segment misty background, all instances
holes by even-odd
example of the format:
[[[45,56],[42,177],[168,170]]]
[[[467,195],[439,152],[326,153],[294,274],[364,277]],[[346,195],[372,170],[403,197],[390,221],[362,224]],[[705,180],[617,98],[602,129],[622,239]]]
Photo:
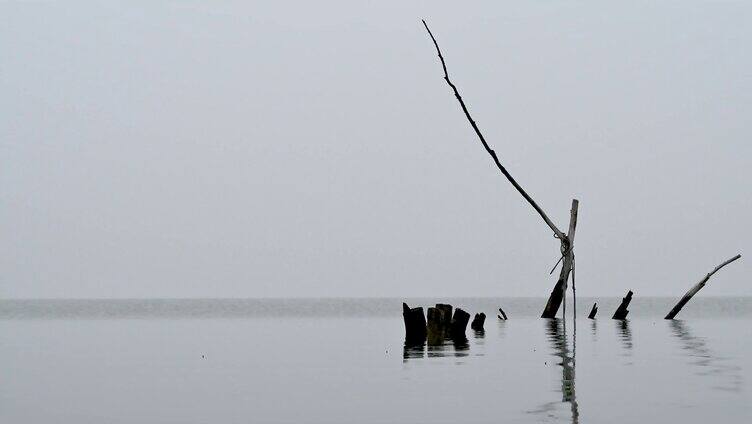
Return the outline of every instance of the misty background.
[[[740,252],[743,257],[714,276],[701,295],[752,295],[748,254],[752,192],[750,181],[752,113],[752,3],[739,1],[537,2],[255,2],[0,3],[0,297],[547,296],[556,280],[547,274],[559,256],[559,244],[543,221],[501,175],[479,143],[445,82],[432,44],[419,19],[425,18],[439,41],[452,77],[484,134],[504,164],[561,229],[567,227],[571,198],[581,200],[576,243],[578,294],[585,296],[662,295],[679,296],[720,262]]]

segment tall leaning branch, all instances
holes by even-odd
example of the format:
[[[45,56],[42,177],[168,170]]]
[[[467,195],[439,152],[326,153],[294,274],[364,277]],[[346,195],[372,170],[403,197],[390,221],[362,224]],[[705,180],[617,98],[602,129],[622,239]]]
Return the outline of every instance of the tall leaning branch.
[[[555,225],[542,209],[520,185],[500,162],[494,150],[489,146],[484,137],[470,113],[457,88],[452,82],[449,77],[446,64],[438,44],[434,36],[430,30],[424,19],[422,21],[425,27],[434,44],[444,72],[444,79],[451,88],[465,115],[482,144],[485,149],[492,158],[497,167],[501,172],[515,188],[535,210],[552,230],[557,238],[561,240],[567,248],[562,250],[569,250],[568,246],[569,242],[566,235],[560,230]]]
[[[725,261],[717,266],[698,283],[689,290],[672,309],[665,317],[665,319],[673,319],[689,301],[689,300],[703,288],[712,275],[725,266],[738,259],[742,256],[738,253],[737,255]]]

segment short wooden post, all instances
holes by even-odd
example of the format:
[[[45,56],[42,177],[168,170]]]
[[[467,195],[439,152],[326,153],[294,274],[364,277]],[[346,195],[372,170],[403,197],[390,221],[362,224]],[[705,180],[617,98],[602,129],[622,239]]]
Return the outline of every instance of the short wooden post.
[[[456,308],[452,319],[451,328],[451,333],[452,337],[464,336],[470,318],[470,314],[459,308]]]
[[[597,303],[594,303],[592,308],[588,316],[589,319],[595,319],[598,310],[597,306]]]
[[[471,328],[474,330],[479,331],[483,331],[484,329],[484,324],[486,317],[485,313],[480,312],[482,313],[479,313],[475,314],[474,318],[471,324]]]
[[[426,335],[426,321],[422,307],[410,308],[407,304],[403,302],[403,317],[405,326],[406,338],[412,340],[421,339],[425,339]]]
[[[498,315],[499,319],[506,320],[508,319],[506,314],[505,313],[502,309],[503,308],[499,308],[500,315]]]
[[[627,294],[623,299],[620,305],[615,312],[612,318],[616,320],[625,320],[629,312],[627,308],[633,296],[633,292],[630,290]]]

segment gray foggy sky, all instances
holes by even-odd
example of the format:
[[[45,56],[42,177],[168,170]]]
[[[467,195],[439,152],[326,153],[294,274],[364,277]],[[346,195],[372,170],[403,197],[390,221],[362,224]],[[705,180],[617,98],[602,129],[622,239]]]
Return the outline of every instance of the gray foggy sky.
[[[739,252],[744,256],[712,278],[702,295],[751,295],[749,250],[752,191],[750,182],[752,113],[752,3],[739,1],[541,2],[316,2],[147,2],[124,5],[63,2],[52,4],[0,4],[0,297],[511,296],[547,296],[555,280],[548,274],[560,247],[544,223],[503,178],[479,144],[445,83],[432,45],[419,20],[426,17],[440,44],[453,78],[500,159],[561,228],[566,227],[572,196],[581,199],[576,248],[578,294],[622,296],[630,287],[639,295],[679,295],[721,261]]]

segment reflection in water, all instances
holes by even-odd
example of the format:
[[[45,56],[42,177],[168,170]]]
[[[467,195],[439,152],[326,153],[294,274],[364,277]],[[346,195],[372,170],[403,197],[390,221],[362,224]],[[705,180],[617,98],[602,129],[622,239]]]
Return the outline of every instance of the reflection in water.
[[[554,354],[561,361],[556,364],[562,367],[561,390],[562,397],[561,402],[569,403],[572,423],[579,423],[579,407],[576,399],[575,384],[576,356],[576,321],[573,322],[572,345],[572,349],[570,353],[566,332],[566,321],[559,319],[548,319],[546,323],[546,333]],[[555,410],[559,402],[549,402],[544,404],[536,410],[530,411],[532,413],[544,413],[550,416]]]
[[[485,344],[485,330],[473,330],[474,340],[475,338],[475,344],[481,346]],[[480,357],[483,354],[479,354]]]
[[[403,361],[407,361],[408,359],[423,358],[425,354],[425,340],[414,340],[406,337],[404,344],[403,353]]]
[[[618,335],[623,347],[626,351],[621,355],[630,358],[632,357],[632,351],[633,347],[632,334],[628,320],[617,320],[613,321],[617,329]],[[633,365],[633,362],[630,361],[625,363],[628,365]]]
[[[669,320],[673,335],[682,342],[683,355],[691,359],[690,364],[699,367],[695,375],[704,376],[718,376],[723,380],[722,385],[714,386],[713,389],[736,392],[741,391],[742,383],[742,378],[740,374],[741,367],[722,362],[730,358],[716,357],[708,346],[705,338],[694,336],[685,322],[681,320]]]
[[[498,333],[501,338],[504,338],[506,331],[507,320],[498,320]]]
[[[410,360],[427,358],[455,356],[456,357],[463,357],[468,356],[469,347],[469,340],[464,335],[457,337],[429,337],[426,339],[413,340],[406,338],[404,343],[403,356],[403,362]],[[483,337],[483,335],[478,336],[476,331],[476,337]]]

